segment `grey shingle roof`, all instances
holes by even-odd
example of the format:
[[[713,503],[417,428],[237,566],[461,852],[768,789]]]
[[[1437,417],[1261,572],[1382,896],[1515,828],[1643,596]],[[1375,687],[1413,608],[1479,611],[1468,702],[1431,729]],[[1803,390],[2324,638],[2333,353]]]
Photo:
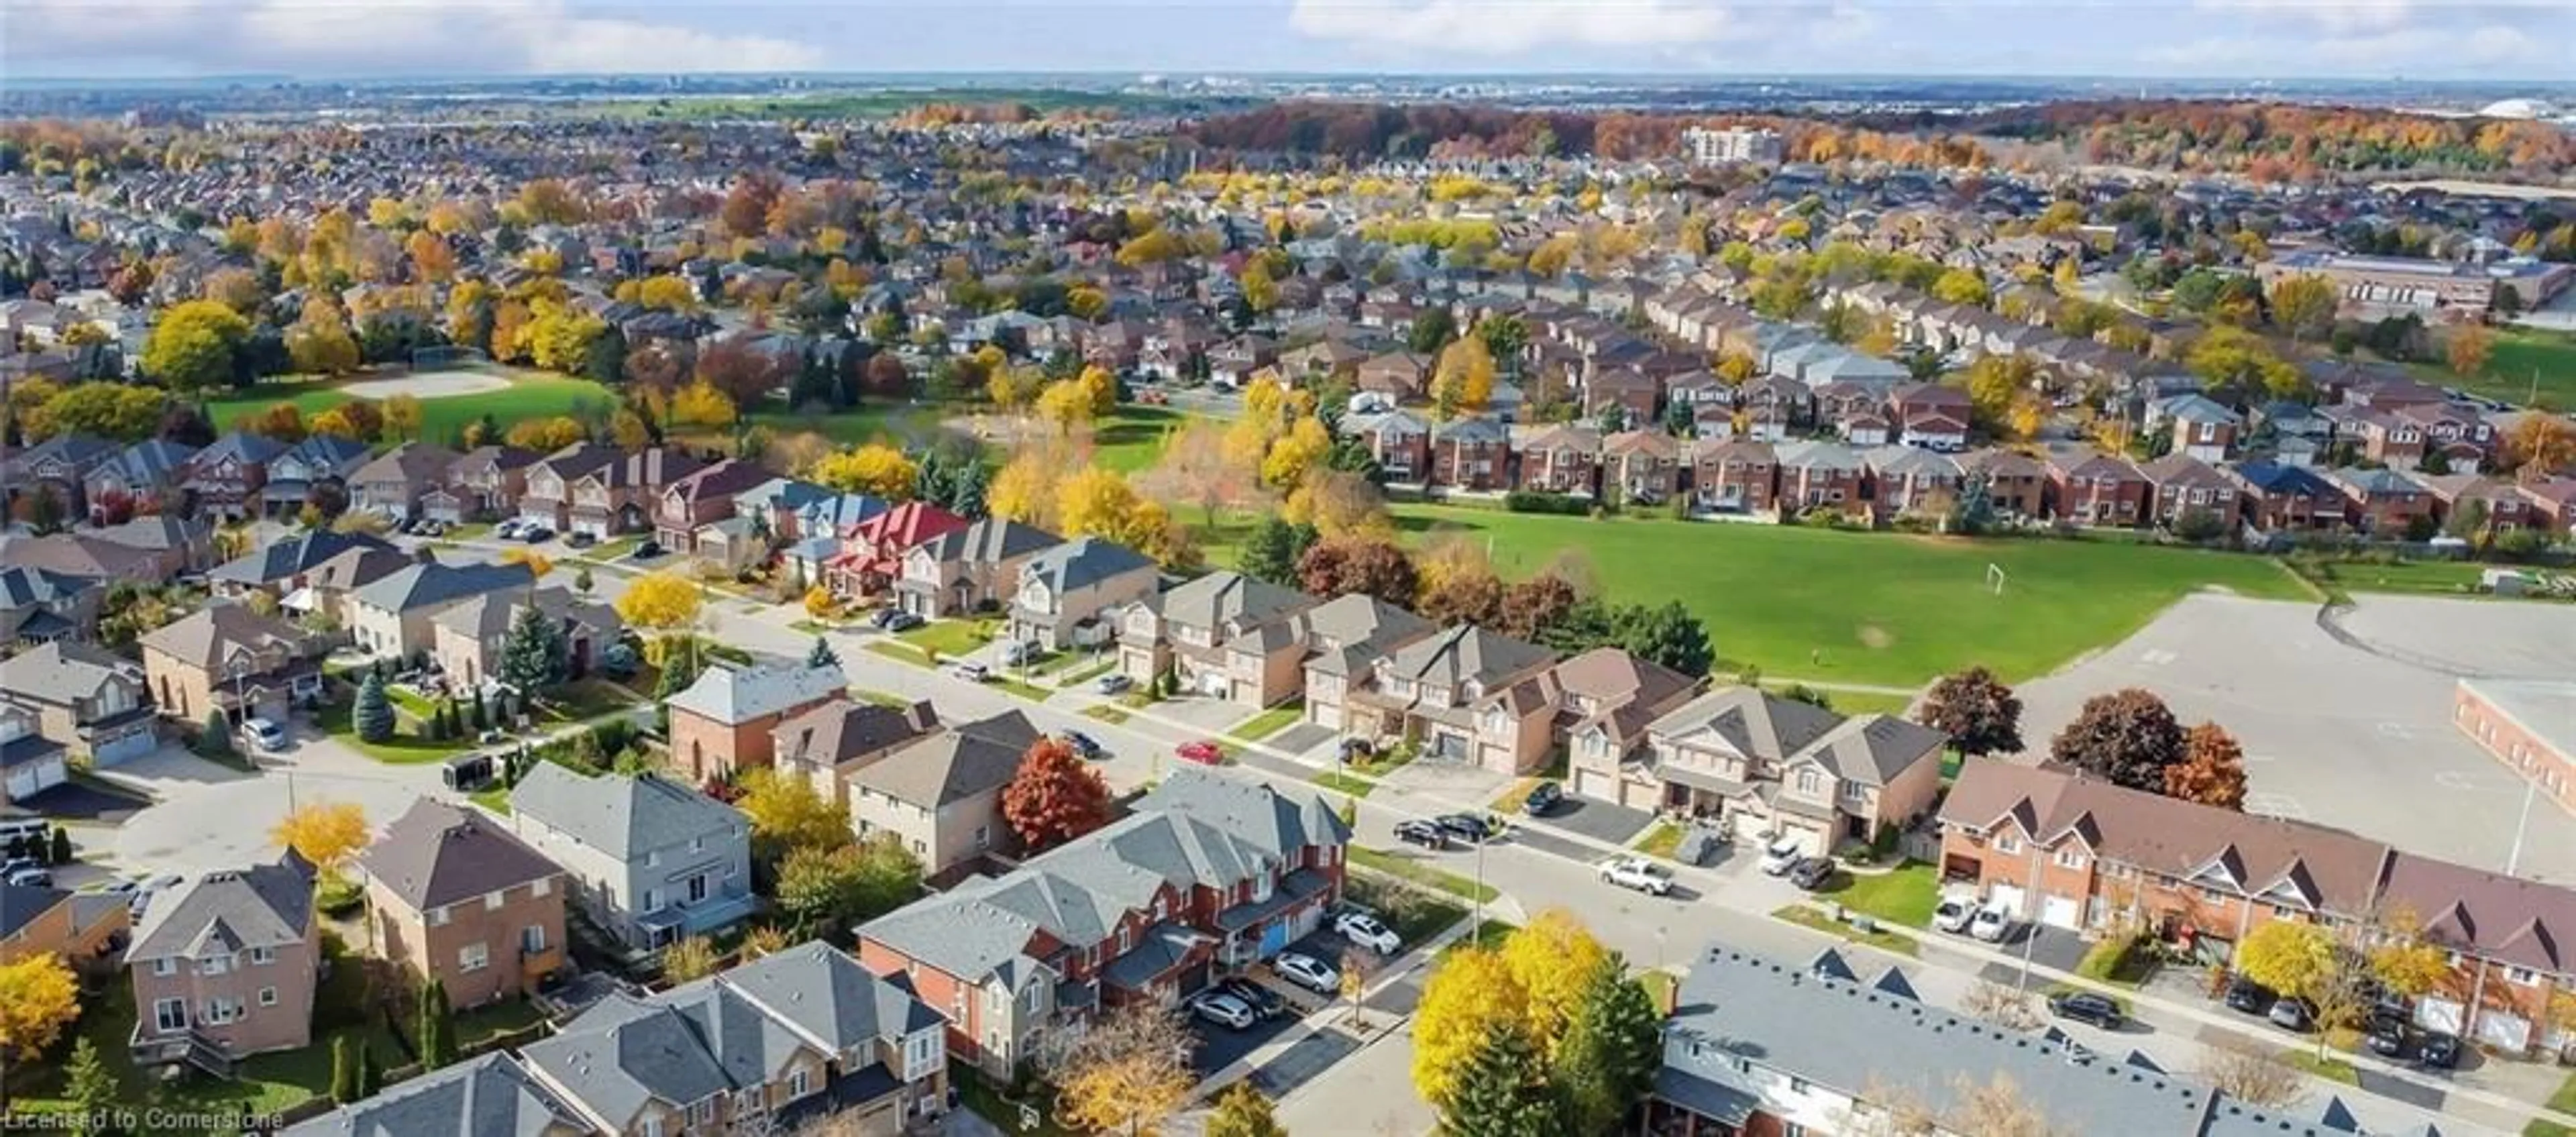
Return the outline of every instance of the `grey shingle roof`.
[[[1774,696],[1751,686],[1729,686],[1708,692],[1657,720],[1648,729],[1654,735],[1684,737],[1704,730],[1712,733],[1739,753],[1778,762],[1804,749],[1835,728],[1842,721],[1833,712],[1807,704]]]
[[[169,956],[192,955],[198,945],[210,942],[228,943],[235,950],[257,947],[278,947],[302,943],[311,931],[314,874],[311,866],[290,852],[273,864],[206,874],[152,903],[123,958],[130,964]]]
[[[1946,743],[1946,737],[1938,731],[1907,720],[1874,713],[1843,720],[1811,748],[1842,779],[1875,786],[1885,785],[1928,756],[1935,755]]]
[[[930,733],[938,724],[937,712],[927,700],[904,707],[888,707],[839,698],[781,722],[772,732],[777,757],[783,761],[801,761],[835,768],[839,763]]]
[[[998,563],[1034,553],[1062,543],[1062,537],[1015,521],[988,517],[960,530],[954,530],[929,539],[916,548],[924,550],[937,562]]]
[[[1527,643],[1469,624],[1462,624],[1396,650],[1385,663],[1384,670],[1398,677],[1440,684],[1456,684],[1474,680],[1490,686],[1526,670],[1553,661],[1554,653],[1543,647]]]
[[[1152,560],[1128,547],[1087,535],[1069,542],[1047,548],[1030,559],[1021,570],[1022,580],[1043,581],[1053,593],[1061,595],[1140,569],[1151,569],[1155,564]]]
[[[139,690],[143,684],[140,667],[105,650],[82,643],[55,640],[0,663],[0,693],[59,706],[94,696],[119,676],[127,676]]]
[[[245,606],[221,604],[202,610],[142,636],[139,644],[200,668],[218,668],[227,649],[237,645],[259,652],[281,644],[296,653],[309,639],[299,627],[270,617],[262,617]]]
[[[512,815],[538,821],[620,861],[642,850],[667,847],[694,837],[725,839],[748,828],[743,813],[690,787],[653,774],[586,776],[556,762],[539,762],[511,792]]]
[[[560,868],[487,818],[444,802],[425,798],[417,800],[360,858],[361,866],[407,904],[422,911],[562,874]]]
[[[516,1057],[505,1052],[494,1052],[397,1084],[372,1097],[283,1129],[278,1137],[543,1137],[589,1131],[589,1124],[531,1076]]]
[[[1233,620],[1249,626],[1259,626],[1280,615],[1315,606],[1317,598],[1295,590],[1220,569],[1167,590],[1153,603],[1164,620],[1195,627],[1215,627]]]
[[[508,589],[531,590],[536,578],[527,564],[472,564],[454,565],[430,563],[409,566],[358,588],[352,595],[353,600],[370,607],[392,612],[406,612],[422,606]]]
[[[393,545],[372,536],[319,530],[269,543],[208,573],[211,580],[248,584],[266,584],[284,580],[309,570],[353,548],[369,548],[395,552]]]
[[[70,897],[70,893],[53,888],[0,884],[0,938],[11,936]]]
[[[1002,788],[1016,773],[1024,754],[1042,736],[1021,711],[1014,710],[983,720],[957,725],[902,746],[858,770],[851,782],[905,802],[933,808]]]
[[[847,676],[837,667],[808,667],[800,664],[745,667],[720,664],[709,667],[691,686],[666,700],[666,706],[726,724],[738,725],[836,695],[847,688]]]

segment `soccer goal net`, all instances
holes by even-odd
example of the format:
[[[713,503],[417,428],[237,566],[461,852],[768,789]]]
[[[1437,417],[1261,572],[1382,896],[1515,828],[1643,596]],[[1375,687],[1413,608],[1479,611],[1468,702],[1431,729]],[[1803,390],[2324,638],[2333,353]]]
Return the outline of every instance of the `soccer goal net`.
[[[488,369],[493,362],[487,351],[464,345],[434,345],[413,349],[411,363],[413,372],[423,372],[449,370],[475,370]]]

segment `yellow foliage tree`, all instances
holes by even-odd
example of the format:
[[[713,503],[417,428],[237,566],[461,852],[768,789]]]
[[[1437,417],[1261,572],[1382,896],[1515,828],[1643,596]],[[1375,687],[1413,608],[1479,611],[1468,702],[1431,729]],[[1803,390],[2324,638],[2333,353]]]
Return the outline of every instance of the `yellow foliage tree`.
[[[677,423],[715,428],[729,427],[738,419],[738,412],[732,398],[703,378],[698,378],[672,396],[670,407],[670,419]]]
[[[1108,369],[1095,364],[1088,366],[1081,372],[1078,381],[1089,400],[1094,418],[1110,415],[1116,411],[1118,386],[1116,378]]]
[[[1035,411],[1040,418],[1054,425],[1060,434],[1069,435],[1075,427],[1091,422],[1095,412],[1090,393],[1079,380],[1063,380],[1048,385],[1036,400]]]
[[[636,289],[636,303],[648,308],[678,312],[694,311],[698,305],[698,299],[694,288],[688,280],[675,275],[663,274],[645,278]]]
[[[78,981],[59,955],[52,953],[31,954],[0,966],[0,1059],[12,1061],[45,1051],[56,1041],[62,1030],[78,1018],[81,1008]]]
[[[1564,909],[1548,909],[1506,938],[1499,951],[1506,969],[1523,993],[1523,1020],[1531,1040],[1545,1052],[1551,1052],[1580,1003],[1585,982],[1608,953],[1598,940]]]
[[[825,619],[831,616],[838,605],[837,599],[827,587],[819,583],[810,587],[802,598],[802,603],[809,616],[817,620]]]
[[[291,850],[318,869],[333,873],[341,868],[369,843],[369,827],[363,808],[354,803],[319,801],[299,807],[277,822],[269,833],[273,843]]]
[[[390,439],[418,441],[423,420],[423,405],[417,397],[409,394],[396,394],[382,401],[379,406],[385,436]]]
[[[1463,336],[1442,350],[1431,384],[1431,394],[1436,414],[1443,418],[1479,412],[1490,402],[1495,382],[1496,363],[1480,336]]]
[[[633,582],[613,604],[621,618],[634,627],[665,633],[677,632],[695,626],[702,610],[703,594],[700,585],[675,571],[666,569],[644,575]]]
[[[1297,419],[1284,434],[1272,442],[1262,462],[1261,477],[1264,482],[1275,487],[1296,487],[1303,483],[1308,472],[1330,452],[1332,444],[1330,433],[1315,416],[1305,416]]]
[[[501,553],[500,562],[506,564],[525,564],[535,578],[543,578],[553,570],[553,562],[541,552],[523,547],[512,547]]]
[[[330,375],[341,375],[355,370],[361,361],[360,349],[348,326],[345,314],[337,303],[326,295],[317,293],[307,297],[298,320],[288,331],[286,340],[290,358],[298,371]]]
[[[990,516],[1044,527],[1052,523],[1057,505],[1058,467],[1039,448],[1021,450],[997,472],[987,488],[986,505]]]
[[[1453,952],[1439,962],[1425,985],[1413,1023],[1414,1051],[1411,1076],[1418,1095],[1428,1101],[1446,1101],[1461,1071],[1495,1031],[1516,1029],[1527,1017],[1526,995],[1499,951],[1470,946]]]
[[[807,476],[815,482],[846,492],[869,494],[890,500],[904,500],[912,497],[919,474],[918,465],[901,451],[882,443],[873,443],[829,455],[818,461],[807,471]]]

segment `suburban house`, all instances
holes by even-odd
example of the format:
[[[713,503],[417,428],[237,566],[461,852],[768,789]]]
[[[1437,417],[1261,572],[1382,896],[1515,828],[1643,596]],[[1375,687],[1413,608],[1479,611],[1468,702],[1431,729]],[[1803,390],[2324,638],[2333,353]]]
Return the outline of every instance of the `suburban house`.
[[[348,625],[356,647],[379,657],[411,659],[427,654],[436,644],[434,617],[466,601],[496,593],[533,594],[536,578],[528,564],[481,563],[452,565],[432,562],[413,564],[353,590],[348,597]]]
[[[32,709],[0,701],[0,789],[5,789],[5,799],[15,806],[68,781],[67,747],[61,742],[45,737],[40,731],[38,713]]]
[[[1298,619],[1303,628],[1306,656],[1304,663],[1305,720],[1338,732],[1374,736],[1383,719],[1376,707],[1351,708],[1353,694],[1371,684],[1376,663],[1392,652],[1434,634],[1437,626],[1405,609],[1367,595],[1346,594],[1312,608]]]
[[[1470,492],[1499,492],[1510,488],[1511,455],[1507,428],[1496,419],[1473,415],[1435,425],[1430,438],[1430,484]]]
[[[2415,1023],[2513,1053],[2576,1042],[2565,1023],[2550,1026],[2552,1001],[2576,986],[2576,960],[2558,943],[2576,923],[2576,890],[2422,857],[2338,829],[2197,804],[2125,788],[2065,770],[1972,759],[1963,768],[1940,809],[1942,873],[2039,924],[2083,932],[2121,925],[2140,928],[2204,960],[2223,964],[2255,926],[2280,919],[2336,924],[2410,922],[2421,941],[2449,952],[2453,972],[2413,1002]]]
[[[139,637],[148,689],[161,714],[190,727],[202,726],[215,714],[234,726],[253,716],[283,723],[288,707],[318,698],[324,689],[321,661],[327,653],[325,641],[286,621],[260,615],[243,605],[218,604],[198,611]]]
[[[1400,484],[1420,484],[1429,476],[1431,425],[1409,411],[1396,410],[1376,415],[1353,415],[1344,428],[1363,439],[1379,468],[1390,482]]]
[[[502,1133],[513,1137],[592,1137],[600,1129],[550,1088],[539,1083],[515,1055],[496,1050],[395,1084],[369,1097],[279,1130],[278,1137],[480,1137]]]
[[[1038,551],[1022,565],[1010,608],[1009,638],[1052,652],[1105,643],[1114,628],[1103,620],[1105,612],[1152,596],[1158,583],[1158,568],[1152,559],[1123,545],[1088,535]]]
[[[951,725],[897,746],[879,758],[857,768],[846,780],[851,826],[863,839],[887,833],[913,852],[931,879],[947,879],[978,864],[987,853],[1016,854],[1019,844],[1003,817],[1000,798],[1030,748],[1045,737],[1016,709],[987,719]]]
[[[554,1035],[521,1048],[518,1058],[531,1078],[583,1119],[583,1131],[637,1136],[805,1132],[808,1123],[829,1115],[834,1133],[895,1137],[945,1110],[949,1091],[940,1017],[897,978],[879,978],[827,943],[810,942],[653,995],[612,994],[566,1023]]]
[[[350,510],[376,513],[399,522],[420,515],[424,500],[433,492],[446,486],[459,455],[442,447],[410,441],[357,468],[348,478]]]
[[[1170,1000],[1209,984],[1217,970],[1249,967],[1317,929],[1341,894],[1349,832],[1320,795],[1287,796],[1270,786],[1195,768],[1174,768],[1125,818],[1036,857],[1001,877],[976,877],[860,926],[858,958],[871,972],[902,978],[927,1005],[946,1018],[948,1050],[990,1074],[1003,1075],[1039,1050],[1044,1034],[1129,1002]]]
[[[1524,491],[1593,497],[1598,486],[1603,443],[1599,432],[1588,427],[1562,424],[1537,429],[1519,439],[1515,447],[1518,453],[1515,487]]]
[[[1396,736],[1418,742],[1425,757],[1471,763],[1503,774],[1528,774],[1542,766],[1549,751],[1556,708],[1543,677],[1557,660],[1553,652],[1470,624],[1462,624],[1391,650],[1373,663],[1367,684],[1350,689],[1344,731],[1360,737]]]
[[[363,534],[343,534],[319,528],[263,544],[209,571],[208,580],[214,595],[239,599],[256,590],[280,599],[313,585],[313,574],[353,551],[383,554],[368,563],[382,572],[353,582],[350,586],[367,583],[413,562],[410,556],[380,538]]]
[[[737,498],[748,490],[773,480],[776,476],[760,463],[728,458],[671,481],[661,489],[652,515],[657,541],[664,549],[685,555],[697,555],[700,529],[736,517]]]
[[[2150,402],[2144,413],[2144,426],[2149,432],[2168,431],[2171,439],[2170,453],[2210,463],[2222,462],[2231,456],[2244,423],[2244,417],[2233,409],[2200,393],[2185,393]]]
[[[12,565],[0,568],[0,640],[33,645],[64,638],[87,639],[95,634],[97,610],[106,593],[105,577],[68,575],[41,568]]]
[[[187,504],[182,487],[184,471],[197,448],[156,437],[137,442],[90,469],[81,482],[89,518],[94,522],[104,521],[120,502],[130,511],[139,512],[149,506],[156,512],[178,514]]]
[[[635,952],[650,952],[682,937],[716,932],[750,916],[756,904],[751,881],[748,821],[740,811],[693,788],[655,774],[583,774],[559,763],[539,762],[512,788],[506,824],[537,853],[564,869],[573,902],[593,924]]]
[[[422,979],[442,983],[451,1006],[468,1009],[530,992],[565,963],[565,872],[489,816],[424,797],[391,824],[358,859],[364,871],[376,952]]]
[[[228,520],[242,519],[257,512],[269,461],[285,449],[285,445],[264,436],[237,431],[223,435],[190,457],[179,474],[181,486],[200,516]]]
[[[1317,606],[1317,599],[1302,592],[1221,569],[1163,591],[1126,608],[1119,632],[1119,671],[1139,684],[1150,684],[1169,669],[1183,689],[1256,708],[1275,705],[1301,692],[1308,636],[1298,617]]]
[[[1608,436],[1603,444],[1601,479],[1604,494],[1628,503],[1651,505],[1666,501],[1679,491],[1683,469],[1680,442],[1659,429],[1634,429]]]
[[[2436,502],[2427,488],[2407,475],[2391,469],[2371,469],[2355,467],[2328,471],[2324,479],[2343,495],[2343,521],[2357,530],[2386,539],[2403,539],[2419,520],[2430,522]]]
[[[927,619],[966,614],[1002,604],[1015,593],[1023,566],[1040,552],[1064,543],[1062,538],[1034,527],[997,517],[988,517],[965,527],[940,534],[909,548],[902,556],[900,578],[895,582],[896,598],[902,610]]]
[[[624,635],[625,626],[613,607],[559,585],[524,590],[504,589],[473,595],[440,611],[431,618],[430,660],[453,682],[471,687],[497,681],[509,634],[524,612],[532,609],[560,631],[567,649],[566,660],[569,678],[586,677],[599,667],[603,654]]]
[[[131,927],[129,906],[124,895],[95,892],[71,892],[50,887],[0,884],[0,965],[40,956],[54,955],[78,970],[99,971],[102,958],[118,951]],[[117,960],[104,961],[112,969]]]
[[[2009,519],[2038,519],[2046,516],[2050,479],[2049,468],[2037,459],[2012,451],[1988,449],[1975,452],[1963,458],[1961,464],[1967,479],[1982,483],[1990,505],[1998,516]]]
[[[622,459],[623,452],[613,447],[587,442],[579,442],[548,454],[526,468],[520,477],[524,487],[516,501],[515,516],[560,532],[569,532],[574,485]]]
[[[2339,525],[2342,517],[2341,492],[2307,467],[2266,462],[2248,462],[2223,471],[2240,489],[2241,514],[2244,523],[2263,533],[2282,533]]]
[[[492,445],[472,448],[451,464],[445,483],[424,493],[421,504],[423,516],[450,523],[518,515],[520,499],[526,494],[530,472],[545,456],[515,447]]]
[[[720,662],[711,665],[687,688],[664,701],[669,713],[672,760],[685,763],[690,777],[700,782],[727,777],[745,767],[766,767],[772,764],[777,726],[842,695],[849,681],[837,666],[770,665],[741,666]]]
[[[840,530],[840,552],[826,563],[828,577],[836,594],[844,597],[868,596],[887,588],[903,575],[906,552],[932,539],[968,528],[972,522],[924,501],[904,502]]]
[[[838,696],[781,722],[772,730],[772,763],[782,773],[806,778],[821,796],[843,810],[847,807],[849,775],[898,746],[929,734],[939,726],[936,711],[927,700],[904,707],[888,707]]]
[[[350,477],[372,457],[368,445],[335,435],[313,435],[271,457],[259,491],[262,516],[291,517],[316,500],[316,492],[324,487],[346,488]]]
[[[2151,491],[2149,479],[2125,458],[2084,449],[2054,452],[2047,461],[2048,498],[2053,514],[2066,523],[2098,526],[2135,527],[2147,516]]]
[[[1704,679],[1696,679],[1614,647],[1595,648],[1558,662],[1546,676],[1557,709],[1553,730],[1557,746],[1574,747],[1595,739],[1610,752],[1625,753],[1641,743],[1650,724],[1690,700],[1705,687]]]
[[[1692,462],[1693,505],[1697,511],[1736,514],[1760,514],[1770,512],[1774,500],[1778,459],[1771,443],[1730,437],[1722,440],[1700,440],[1693,443]]]
[[[2240,515],[2237,484],[2207,461],[2178,452],[2141,464],[2138,468],[2151,487],[2149,518],[2155,524],[2171,529],[2189,517],[2206,517],[2220,523],[2224,532]]]
[[[304,1048],[312,1041],[311,1014],[321,963],[321,933],[313,910],[315,868],[289,851],[276,863],[204,874],[153,899],[125,954],[138,1020],[131,1043],[135,1065],[150,1068],[190,1064],[229,1077],[233,1063],[253,1054]]]
[[[1903,827],[1930,809],[1938,793],[1943,735],[1912,722],[1876,713],[1849,717],[1748,686],[1729,686],[1707,692],[1647,724],[1642,745],[1620,750],[1612,736],[1578,738],[1570,753],[1574,792],[1632,807],[1723,819],[1739,834],[1765,833],[1794,839],[1811,855],[1827,855],[1845,842],[1872,842],[1890,827]]]
[[[143,667],[104,649],[76,642],[54,641],[0,661],[0,702],[14,705],[34,715],[38,735],[67,749],[70,759],[107,767],[151,752],[160,743]]]
[[[2097,1137],[2329,1137],[2356,1132],[2351,1126],[2273,1116],[2188,1078],[1986,1023],[1928,1004],[1893,967],[1867,982],[1835,951],[1801,966],[1715,943],[1692,958],[1664,1025],[1662,1063],[1643,1109],[1644,1132],[1681,1137],[1872,1132],[1886,1120],[1916,1115],[1941,1120],[1973,1115],[1969,1099],[1991,1085],[2008,1082],[2029,1112],[2057,1131]],[[1921,1132],[1976,1133],[1971,1122],[1935,1120]],[[2322,1116],[2349,1115],[2330,1098]]]

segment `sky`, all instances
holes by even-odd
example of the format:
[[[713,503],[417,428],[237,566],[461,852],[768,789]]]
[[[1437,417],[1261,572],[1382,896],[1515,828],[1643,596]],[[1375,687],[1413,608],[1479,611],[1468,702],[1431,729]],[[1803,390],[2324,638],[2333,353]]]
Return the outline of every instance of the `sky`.
[[[357,0],[0,0],[0,74],[87,79],[284,73],[309,77],[790,71],[1223,72],[1632,72],[1730,77],[1793,74],[2048,75],[2248,79],[2357,78],[2565,80],[2576,77],[2576,0],[1532,0]]]

